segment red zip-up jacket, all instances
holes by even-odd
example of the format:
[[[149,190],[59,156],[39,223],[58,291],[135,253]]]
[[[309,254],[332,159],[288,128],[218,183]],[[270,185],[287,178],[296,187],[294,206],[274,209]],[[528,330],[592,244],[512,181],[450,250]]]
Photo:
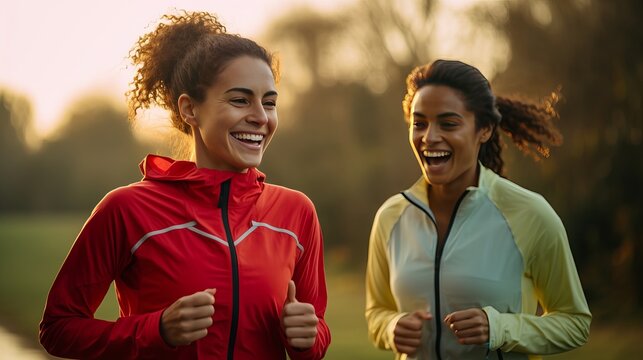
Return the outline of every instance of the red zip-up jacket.
[[[76,358],[139,359],[285,359],[287,353],[294,360],[322,359],[330,342],[330,332],[324,320],[327,298],[323,262],[322,236],[313,204],[303,193],[265,183],[263,174],[255,169],[240,173],[197,168],[194,163],[150,155],[141,163],[144,180],[112,191],[98,204],[82,229],[51,288],[40,327],[40,341],[47,351],[56,356]],[[187,346],[169,347],[160,336],[159,325],[163,310],[181,297],[206,289],[216,288],[213,322],[206,337]],[[288,281],[295,281],[297,301],[313,304],[319,320],[317,337],[313,347],[302,352],[287,345],[280,321],[283,306],[287,297]],[[114,280],[121,316],[114,322],[94,319],[93,315],[104,297]]]

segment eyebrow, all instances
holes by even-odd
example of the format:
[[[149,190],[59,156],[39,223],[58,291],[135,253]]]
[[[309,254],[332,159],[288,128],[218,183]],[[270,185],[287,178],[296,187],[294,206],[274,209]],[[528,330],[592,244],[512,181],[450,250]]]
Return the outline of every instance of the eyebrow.
[[[240,92],[251,96],[255,95],[254,91],[250,89],[246,88],[235,87],[235,88],[228,89],[225,93],[236,92]],[[263,95],[264,97],[269,96],[275,96],[279,94],[275,91],[273,90],[267,92]]]
[[[441,113],[436,116],[438,119],[442,119],[446,118],[455,117],[462,119],[463,117],[462,115],[456,112],[443,112],[445,113]],[[413,112],[413,117],[419,117],[426,118],[426,115],[420,112]]]
[[[440,119],[446,118],[455,117],[462,119],[464,117],[460,114],[455,112],[445,112],[437,115],[437,118]]]

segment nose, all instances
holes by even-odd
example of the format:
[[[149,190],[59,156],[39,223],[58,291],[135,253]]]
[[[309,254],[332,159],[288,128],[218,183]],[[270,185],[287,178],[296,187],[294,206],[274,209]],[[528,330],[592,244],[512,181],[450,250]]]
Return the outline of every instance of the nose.
[[[435,143],[440,141],[441,137],[440,131],[436,125],[432,123],[429,123],[426,128],[424,133],[422,137],[422,141],[427,144]]]
[[[246,121],[256,124],[260,126],[265,124],[269,121],[268,114],[262,103],[259,102],[253,106],[252,106],[250,114],[247,116]]]

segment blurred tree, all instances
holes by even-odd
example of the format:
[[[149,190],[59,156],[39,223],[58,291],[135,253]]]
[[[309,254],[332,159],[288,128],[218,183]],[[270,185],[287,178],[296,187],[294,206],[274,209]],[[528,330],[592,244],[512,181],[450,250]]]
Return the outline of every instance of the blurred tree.
[[[8,212],[24,210],[27,206],[21,186],[23,182],[24,166],[29,157],[28,138],[33,130],[31,120],[31,112],[29,102],[23,97],[13,94],[3,89],[0,93],[0,165],[2,169],[0,177],[0,212]]]
[[[401,190],[419,175],[407,141],[406,128],[402,117],[401,102],[404,91],[404,74],[408,71],[409,63],[400,64],[394,61],[389,49],[382,43],[364,46],[368,32],[362,29],[376,27],[379,16],[382,24],[389,20],[381,7],[385,3],[371,4],[363,1],[360,6],[369,8],[370,16],[362,17],[363,11],[347,11],[341,14],[325,15],[310,11],[298,10],[278,21],[268,35],[269,47],[285,55],[282,65],[289,70],[283,74],[281,87],[286,89],[284,97],[291,97],[292,101],[280,108],[281,127],[262,166],[272,181],[302,190],[312,198],[317,207],[331,257],[335,254],[352,265],[359,266],[365,257],[371,223],[376,210],[387,197]],[[390,58],[391,71],[381,71],[370,59]],[[385,86],[373,86],[372,74],[386,75]],[[301,83],[302,77],[309,80],[304,87]],[[378,37],[371,37],[368,41],[373,42]],[[348,48],[359,49],[357,53]]]
[[[426,63],[431,59],[431,42],[436,26],[434,15],[437,2],[432,0],[361,0],[355,13],[356,18],[353,29],[355,46],[359,46],[364,54],[365,70],[372,75],[366,78],[372,86],[379,87],[399,86],[411,69],[418,65]]]
[[[522,92],[532,96],[541,96],[561,84],[564,100],[560,108],[560,125],[566,143],[539,167],[526,163],[514,154],[509,164],[509,174],[519,182],[545,195],[559,212],[567,227],[577,263],[589,298],[600,309],[607,309],[610,315],[628,315],[643,308],[643,224],[643,190],[639,187],[643,182],[643,33],[639,30],[643,17],[643,2],[636,0],[594,1],[555,0],[502,3],[506,8],[506,17],[496,21],[506,34],[511,47],[511,60],[506,70],[493,81],[497,93]]]
[[[130,129],[125,110],[113,106],[110,101],[96,97],[88,97],[72,106],[67,119],[56,135],[52,138],[44,142],[39,152],[33,158],[28,169],[30,183],[23,185],[29,187],[30,201],[34,210],[43,211],[66,211],[89,210],[109,191],[118,186],[126,185],[141,178],[136,164],[144,155],[146,150],[135,138]]]

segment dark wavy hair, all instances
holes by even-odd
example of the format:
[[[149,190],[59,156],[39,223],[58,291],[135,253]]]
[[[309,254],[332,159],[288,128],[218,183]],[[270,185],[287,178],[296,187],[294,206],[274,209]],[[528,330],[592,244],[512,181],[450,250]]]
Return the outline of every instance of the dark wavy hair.
[[[562,144],[562,136],[552,121],[559,116],[554,107],[560,97],[559,89],[553,92],[539,104],[503,97],[495,97],[488,81],[477,68],[459,61],[447,60],[436,60],[435,62],[415,68],[407,77],[407,92],[403,101],[403,108],[406,121],[410,119],[412,101],[417,91],[422,87],[430,84],[447,86],[456,90],[460,93],[467,109],[475,114],[476,128],[492,127],[493,133],[490,139],[481,146],[478,158],[483,165],[501,176],[503,172],[504,162],[501,157],[502,145],[497,129],[499,128],[505,132],[519,149],[537,159],[549,157],[549,146]]]
[[[185,134],[191,134],[191,127],[181,119],[178,107],[178,98],[183,93],[200,102],[205,100],[205,93],[208,87],[215,82],[218,75],[229,62],[241,56],[248,56],[265,61],[271,68],[276,81],[278,80],[278,64],[273,55],[253,41],[235,34],[228,34],[225,27],[215,15],[205,12],[182,12],[178,15],[164,15],[156,29],[140,37],[130,53],[131,62],[138,68],[131,85],[131,89],[127,93],[130,120],[134,121],[137,111],[155,104],[170,111],[172,125]]]

